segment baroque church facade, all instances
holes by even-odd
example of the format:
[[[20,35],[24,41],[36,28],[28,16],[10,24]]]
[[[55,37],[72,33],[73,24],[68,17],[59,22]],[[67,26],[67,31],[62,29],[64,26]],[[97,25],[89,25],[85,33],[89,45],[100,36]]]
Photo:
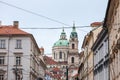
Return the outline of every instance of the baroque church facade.
[[[72,28],[72,30],[70,34],[69,41],[67,38],[66,32],[64,31],[64,27],[63,29],[60,35],[60,36],[59,40],[54,43],[52,49],[52,57],[44,56],[44,60],[47,66],[46,75],[46,80],[74,80],[73,77],[77,74],[78,70],[79,62],[79,53],[78,46],[79,42],[78,37],[78,33],[77,35],[75,24],[74,24]]]
[[[66,66],[70,68],[74,68],[78,67],[79,63],[79,53],[78,46],[79,42],[78,38],[78,34],[77,34],[75,25],[74,23],[72,29],[69,40],[65,37],[68,36],[66,34],[64,30],[64,28],[61,33],[60,38],[59,40],[55,42],[52,48],[52,59],[60,64],[57,66],[60,68],[66,68]]]

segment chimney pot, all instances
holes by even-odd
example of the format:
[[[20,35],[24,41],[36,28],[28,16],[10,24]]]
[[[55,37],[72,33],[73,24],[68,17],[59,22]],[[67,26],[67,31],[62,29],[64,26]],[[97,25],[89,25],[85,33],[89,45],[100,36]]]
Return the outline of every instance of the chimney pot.
[[[18,28],[19,24],[19,21],[13,21],[13,26],[16,28]]]

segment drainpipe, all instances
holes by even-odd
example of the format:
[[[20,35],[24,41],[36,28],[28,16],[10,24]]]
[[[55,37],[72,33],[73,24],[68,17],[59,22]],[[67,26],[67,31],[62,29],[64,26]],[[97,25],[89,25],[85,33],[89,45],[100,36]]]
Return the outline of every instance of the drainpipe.
[[[10,78],[8,78],[9,70],[9,55],[10,51],[9,53],[10,43],[10,35],[8,35],[8,53],[7,58],[8,56],[7,61],[7,80]]]

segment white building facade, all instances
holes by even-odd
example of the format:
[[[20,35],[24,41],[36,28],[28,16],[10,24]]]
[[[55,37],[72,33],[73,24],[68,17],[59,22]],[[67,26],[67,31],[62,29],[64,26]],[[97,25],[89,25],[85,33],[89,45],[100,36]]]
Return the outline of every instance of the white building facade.
[[[38,78],[44,78],[44,73],[45,75],[44,70],[44,62],[39,58],[41,55],[40,51],[33,36],[31,35],[33,34],[30,34],[19,29],[18,26],[18,22],[16,21],[14,21],[14,25],[12,26],[1,26],[0,29],[0,80],[36,80]],[[41,64],[42,62],[43,64]],[[41,67],[43,68],[40,68]]]

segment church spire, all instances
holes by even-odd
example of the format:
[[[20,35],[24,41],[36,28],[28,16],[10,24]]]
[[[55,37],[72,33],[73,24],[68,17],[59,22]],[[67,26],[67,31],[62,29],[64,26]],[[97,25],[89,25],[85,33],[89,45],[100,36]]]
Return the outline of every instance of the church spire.
[[[73,20],[73,25],[72,32],[76,32],[75,22]]]
[[[64,32],[64,26],[62,31]]]
[[[73,22],[72,33],[71,31],[70,38],[78,38],[75,25],[75,22]]]

